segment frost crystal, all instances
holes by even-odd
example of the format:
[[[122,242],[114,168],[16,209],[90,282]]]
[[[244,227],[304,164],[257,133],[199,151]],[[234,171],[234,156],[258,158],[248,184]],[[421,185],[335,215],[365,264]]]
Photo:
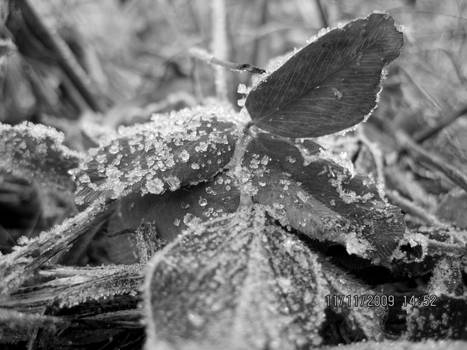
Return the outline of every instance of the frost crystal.
[[[228,163],[233,153],[238,131],[239,118],[230,110],[217,106],[210,106],[184,110],[168,115],[155,115],[151,122],[130,127],[121,127],[117,138],[110,140],[95,151],[91,152],[80,167],[73,172],[78,186],[76,200],[77,204],[86,204],[98,197],[113,198],[120,198],[135,190],[143,194],[149,193],[160,194],[167,190],[175,191],[181,186],[195,183],[209,179]]]

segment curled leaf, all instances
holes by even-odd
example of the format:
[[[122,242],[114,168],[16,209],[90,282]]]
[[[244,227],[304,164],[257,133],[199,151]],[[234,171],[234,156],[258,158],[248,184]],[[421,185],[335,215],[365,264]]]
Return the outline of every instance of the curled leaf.
[[[91,151],[89,156],[74,174],[78,186],[76,200],[78,204],[86,204],[99,197],[115,199],[122,198],[132,192],[143,194],[151,193],[159,195],[168,190],[174,191],[183,186],[197,183],[210,179],[229,162],[234,150],[237,128],[236,117],[231,110],[219,107],[201,107],[190,110],[187,109],[170,115],[155,116],[152,122],[119,129],[119,136],[98,148]]]
[[[248,179],[251,194],[256,202],[266,205],[269,213],[284,225],[289,225],[315,239],[343,244],[349,253],[387,264],[405,230],[405,225],[402,214],[399,209],[384,202],[380,197],[375,185],[370,179],[360,175],[352,175],[350,171],[335,162],[316,144],[309,140],[294,143],[277,138],[265,133],[259,133],[249,144],[243,161],[244,171]]]
[[[299,51],[251,91],[246,100],[245,105],[255,124],[259,127],[278,135],[295,138],[320,136],[336,132],[350,127],[362,121],[376,106],[376,97],[380,89],[382,68],[398,56],[403,42],[402,33],[397,30],[391,17],[386,14],[374,13],[363,19],[358,19],[326,33]]]

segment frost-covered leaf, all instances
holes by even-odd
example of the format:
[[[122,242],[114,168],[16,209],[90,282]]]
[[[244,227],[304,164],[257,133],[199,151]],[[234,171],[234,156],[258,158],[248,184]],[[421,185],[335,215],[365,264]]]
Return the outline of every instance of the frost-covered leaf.
[[[265,133],[260,133],[249,143],[243,162],[245,175],[250,183],[247,187],[253,196],[254,201],[266,205],[270,214],[284,225],[289,225],[311,237],[323,241],[332,241],[344,245],[349,253],[374,260],[375,262],[388,263],[391,255],[405,231],[405,225],[402,214],[399,209],[386,203],[380,198],[375,184],[368,178],[361,175],[352,175],[349,169],[336,163],[334,158],[312,141],[294,142],[284,141]]]
[[[41,125],[36,125],[29,123],[23,123],[15,126],[0,124],[0,169],[5,172],[34,181],[43,187],[72,191],[74,186],[68,171],[74,168],[78,165],[80,158],[79,154],[69,149],[63,145],[63,135],[52,128]]]
[[[228,172],[222,172],[210,181],[187,187],[182,188],[174,192],[168,192],[160,196],[148,194],[142,197],[137,193],[129,195],[121,201],[119,207],[114,216],[110,218],[108,230],[113,232],[125,229],[133,229],[144,223],[152,225],[163,240],[170,242],[192,222],[202,222],[220,217],[224,214],[235,212],[238,208],[240,196],[239,190],[232,175]]]
[[[80,154],[69,149],[63,145],[64,135],[49,127],[27,123],[23,123],[15,126],[0,124],[0,208],[1,214],[0,223],[6,231],[0,234],[3,252],[8,252],[15,243],[18,237],[24,234],[29,236],[48,228],[55,223],[60,222],[75,211],[72,194],[75,187],[71,176],[68,172],[79,164]]]
[[[233,153],[237,134],[237,116],[229,109],[216,106],[214,107],[198,107],[191,110],[187,109],[168,115],[159,115],[154,117],[152,122],[119,129],[119,137],[110,140],[99,148],[91,150],[88,157],[74,173],[78,186],[76,200],[78,204],[87,204],[100,197],[115,199],[121,198],[133,192],[143,195],[149,193],[160,195],[167,190],[175,191],[181,187],[210,179],[229,162]]]
[[[148,347],[154,348],[181,349],[201,348],[206,349],[265,349],[292,349],[300,345],[320,343],[319,327],[324,320],[325,296],[328,292],[319,264],[314,256],[296,239],[279,228],[267,224],[264,215],[244,211],[202,225],[181,236],[153,258],[146,285]]]
[[[292,349],[320,345],[323,339],[321,333],[326,313],[325,295],[334,292],[362,292],[366,289],[351,282],[337,270],[332,270],[326,262],[320,263],[320,257],[312,252],[295,236],[268,222],[263,207],[246,207],[235,213],[191,227],[154,257],[146,279],[145,293],[147,325],[147,348],[182,349]],[[357,317],[351,310],[335,309],[336,313],[348,318],[354,332],[360,332],[371,339],[381,336],[377,320],[378,316],[369,309],[368,315]]]
[[[395,28],[393,19],[389,15],[374,13],[363,19],[358,19],[326,33],[299,51],[251,91],[247,98],[245,105],[256,125],[263,129],[285,137],[315,137],[339,131],[361,122],[372,110],[376,105],[376,96],[380,89],[381,74],[383,67],[397,57],[402,46],[402,33]]]
[[[405,340],[398,341],[392,341],[376,342],[372,341],[368,342],[361,342],[343,346],[329,347],[323,348],[327,350],[464,350],[467,346],[467,342],[459,341],[449,341],[445,340],[437,341],[430,340],[416,343]]]

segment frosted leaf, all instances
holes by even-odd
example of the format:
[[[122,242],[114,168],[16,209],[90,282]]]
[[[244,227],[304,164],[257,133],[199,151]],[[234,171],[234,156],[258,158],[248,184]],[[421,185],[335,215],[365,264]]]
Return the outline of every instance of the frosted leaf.
[[[233,153],[238,131],[237,125],[238,119],[231,110],[214,106],[183,110],[169,115],[154,115],[151,122],[120,129],[118,137],[109,141],[96,150],[92,151],[78,169],[73,172],[78,186],[75,199],[78,204],[87,204],[93,200],[102,197],[114,199],[122,198],[132,192],[143,194],[149,193],[161,194],[167,190],[173,191],[183,186],[210,179],[228,163]]]
[[[354,20],[346,25],[328,31],[302,49],[298,51],[280,67],[258,84],[248,95],[245,104],[255,125],[262,129],[281,136],[297,138],[304,137],[315,137],[332,133],[348,128],[364,120],[375,107],[377,96],[380,91],[383,67],[398,56],[403,42],[402,33],[397,30],[391,17],[387,15],[374,13],[365,18]]]
[[[301,242],[278,227],[268,224],[262,211],[247,209],[198,226],[183,234],[153,258],[146,280],[145,293],[147,328],[147,347],[169,349],[294,349],[299,346],[321,344],[319,331],[325,315],[325,296],[328,291],[318,259]]]
[[[327,158],[321,158],[320,147],[308,139],[298,144],[293,142],[285,141],[265,133],[258,133],[248,146],[243,162],[245,171],[252,174],[251,181],[253,200],[267,206],[270,214],[284,226],[289,225],[315,239],[331,241],[344,245],[349,253],[373,260],[376,263],[389,263],[390,257],[406,229],[402,214],[398,208],[387,204],[380,198],[376,186],[367,178],[361,175],[352,176],[350,171]],[[265,156],[271,160],[266,165],[258,166],[257,160]],[[289,162],[292,157],[297,162]]]
[[[403,350],[464,350],[467,346],[467,342],[463,341],[441,340],[436,341],[430,340],[417,343],[405,340],[393,341],[387,340],[383,342],[376,342],[372,341],[368,342],[360,342],[348,345],[338,345],[340,346],[325,348],[328,350]]]
[[[238,209],[240,194],[232,176],[228,172],[219,174],[211,181],[188,187],[183,188],[174,192],[168,192],[160,196],[151,194],[141,197],[138,193],[132,194],[121,200],[120,205],[114,216],[110,218],[108,229],[112,232],[126,230],[134,230],[143,222],[153,225],[162,239],[169,242],[187,227],[184,219],[187,215],[200,221],[204,221],[217,218],[227,213],[231,213]]]
[[[44,189],[50,189],[65,190],[69,192],[73,191],[74,185],[71,177],[68,172],[79,164],[80,154],[69,149],[63,145],[63,134],[49,127],[42,125],[37,125],[26,122],[15,126],[0,124],[0,170],[36,182]]]
[[[348,336],[357,333],[368,339],[379,339],[382,335],[380,324],[385,311],[376,309],[354,310],[343,307],[327,307],[325,297],[330,293],[369,293],[368,288],[344,275],[342,271],[326,262],[321,256],[311,251],[297,237],[268,222],[263,206],[247,207],[236,212],[191,228],[153,257],[146,279],[145,294],[147,325],[147,348],[182,349],[202,348],[207,349],[293,349],[319,346],[325,339],[325,315],[339,315],[346,318],[350,327]]]

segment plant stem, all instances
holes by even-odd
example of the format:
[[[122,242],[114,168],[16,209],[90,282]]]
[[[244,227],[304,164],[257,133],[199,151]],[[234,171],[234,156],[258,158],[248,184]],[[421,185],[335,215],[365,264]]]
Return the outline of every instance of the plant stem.
[[[261,74],[265,73],[265,70],[255,66],[251,64],[245,63],[240,64],[225,60],[220,59],[216,57],[212,54],[200,48],[194,47],[196,48],[191,48],[188,52],[191,56],[213,66],[218,67],[222,67],[229,70],[234,71],[246,71],[255,74]]]
[[[426,211],[426,209],[420,207],[413,202],[399,195],[399,193],[395,191],[386,191],[386,194],[389,200],[406,212],[422,220],[427,224],[434,226],[441,227],[446,227],[446,225],[440,222],[437,218]]]
[[[423,162],[428,164],[434,168],[440,171],[444,174],[453,182],[462,188],[467,192],[467,176],[463,173],[453,166],[447,163],[441,158],[437,155],[431,154],[415,143],[411,137],[402,130],[396,130],[394,135],[400,146],[406,150],[419,160]]]
[[[226,21],[225,0],[212,0],[212,50],[215,57],[222,61],[226,60],[228,56],[227,36],[226,29]],[[217,97],[222,100],[227,100],[227,84],[225,71],[219,66],[215,66],[215,88]]]
[[[447,163],[440,157],[430,153],[417,144],[404,130],[396,129],[389,123],[380,119],[383,128],[396,139],[400,148],[407,151],[419,161],[427,164],[441,172],[453,182],[462,188],[467,192],[467,176],[455,167]]]

